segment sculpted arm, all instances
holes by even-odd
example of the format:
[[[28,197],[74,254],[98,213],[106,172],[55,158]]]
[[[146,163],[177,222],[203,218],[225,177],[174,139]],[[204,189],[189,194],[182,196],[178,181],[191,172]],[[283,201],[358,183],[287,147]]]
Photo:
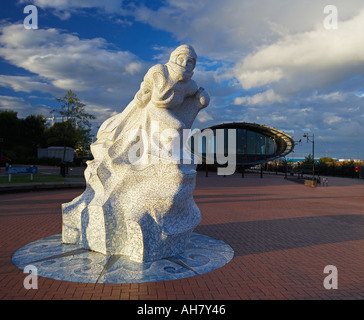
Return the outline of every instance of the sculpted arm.
[[[139,106],[144,107],[150,102],[148,107],[148,111],[152,117],[153,120],[167,123],[169,127],[177,129],[186,127],[176,116],[173,111],[169,109],[171,101],[173,100],[175,93],[173,86],[166,81],[165,71],[163,65],[154,65],[146,74],[138,92],[135,96],[135,100]]]
[[[198,109],[202,109],[208,106],[208,105],[210,101],[210,97],[206,90],[204,88],[200,87],[198,88],[197,84],[192,80],[190,80],[189,83],[189,88],[187,94],[188,96],[192,96],[199,101],[199,104]]]
[[[196,99],[198,99],[200,104],[200,108],[198,109],[202,109],[208,106],[210,101],[210,97],[208,93],[204,88],[200,87],[196,93],[195,95]]]
[[[158,65],[149,69],[144,78],[137,93],[136,93],[134,98],[135,104],[139,107],[144,108],[150,102],[153,92],[153,85],[154,87],[153,80],[153,74],[155,71],[155,69],[158,69]]]

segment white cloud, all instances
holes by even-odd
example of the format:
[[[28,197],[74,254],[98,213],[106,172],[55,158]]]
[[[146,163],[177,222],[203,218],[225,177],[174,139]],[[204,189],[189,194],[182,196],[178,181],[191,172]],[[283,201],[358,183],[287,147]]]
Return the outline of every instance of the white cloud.
[[[338,30],[327,30],[321,26],[317,26],[315,30],[286,36],[271,45],[261,47],[255,52],[249,55],[236,65],[235,73],[244,88],[248,89],[276,82],[285,79],[284,85],[293,87],[297,89],[312,89],[323,88],[336,82],[346,80],[349,76],[364,71],[364,48],[362,44],[364,40],[364,9],[358,14],[349,20],[340,22]]]
[[[41,82],[33,77],[27,76],[18,76],[0,75],[0,86],[8,88],[10,88],[15,91],[21,91],[29,93],[35,91],[39,91],[45,93],[50,93],[52,90],[52,86],[49,84],[45,82]]]
[[[271,104],[277,102],[281,102],[285,101],[285,99],[275,93],[273,89],[272,89],[267,90],[267,91],[250,96],[239,97],[235,98],[234,103],[234,104],[241,105],[258,105]]]
[[[273,44],[283,37],[313,30],[318,25],[322,26],[325,16],[322,9],[328,4],[322,0],[309,0],[305,1],[293,0],[275,0],[273,4],[271,0],[244,1],[240,0],[166,0],[158,10],[154,10],[139,5],[133,13],[136,19],[159,29],[173,33],[179,41],[189,41],[202,54],[211,58],[224,59],[235,61],[239,60],[260,46]],[[339,10],[339,19],[343,20],[353,17],[363,6],[362,0],[335,0]]]
[[[245,89],[257,88],[262,86],[273,85],[276,93],[282,96],[295,94],[303,90],[326,89],[334,83],[346,80],[356,73],[363,72],[364,49],[363,43],[364,15],[362,0],[341,0],[335,1],[339,14],[339,28],[335,30],[326,30],[323,25],[326,14],[324,14],[325,1],[317,1],[279,0],[275,1],[263,0],[252,1],[230,0],[223,1],[217,0],[167,0],[157,11],[140,5],[134,12],[135,19],[151,25],[156,28],[173,33],[179,41],[191,43],[199,54],[209,58],[234,63],[235,67],[222,69],[227,77],[236,77]]]
[[[35,106],[31,104],[27,101],[22,98],[18,97],[6,96],[0,96],[0,110],[11,110],[17,112],[19,118],[24,118],[31,114],[41,114],[45,117],[49,116],[49,114],[51,110],[52,109],[44,105],[35,105]]]
[[[203,123],[214,119],[212,117],[206,110],[203,110],[198,114],[197,119],[200,123]]]
[[[328,113],[324,113],[324,118],[323,122],[331,126],[332,125],[336,123],[339,123],[343,121],[343,118],[334,114],[327,112]]]
[[[307,101],[324,101],[331,102],[329,101],[336,102],[334,101],[342,102],[346,100],[347,100],[349,93],[340,92],[338,91],[325,94],[319,94],[317,91],[307,98]]]
[[[234,70],[236,76],[242,85],[244,89],[249,89],[257,87],[263,86],[270,83],[280,81],[284,77],[283,73],[281,69],[276,68],[261,70],[250,70],[243,65],[237,64]]]
[[[59,30],[53,29],[25,30],[22,25],[14,25],[3,26],[0,41],[3,45],[0,49],[0,56],[15,65],[23,68],[40,76],[53,81],[55,86],[66,90],[69,84],[78,84],[78,90],[87,90],[91,84],[100,84],[100,81],[114,83],[118,79],[122,79],[125,81],[127,77],[141,71],[143,67],[142,62],[135,56],[129,52],[112,50],[107,48],[108,45],[105,40],[100,38],[88,39],[80,39],[77,35],[59,32]]]
[[[73,90],[88,102],[103,105],[106,111],[111,108],[122,105],[123,109],[131,99],[137,90],[147,67],[145,63],[130,52],[118,50],[114,48],[110,49],[108,43],[102,38],[86,39],[80,39],[77,35],[66,33],[53,29],[25,30],[23,26],[14,24],[1,27],[0,44],[0,56],[15,66],[20,67],[34,74],[34,76],[14,76],[0,75],[0,85],[17,91],[30,92],[34,90],[59,96],[69,89]]]
[[[293,131],[296,136],[302,135],[303,128],[311,130],[318,137],[327,137],[326,141],[343,141],[344,137],[350,137],[350,143],[364,151],[362,123],[364,104],[363,96],[364,78],[364,13],[362,0],[336,0],[333,4],[338,7],[339,21],[338,30],[326,30],[323,26],[325,15],[322,10],[328,3],[322,0],[277,0],[273,2],[269,0],[166,0],[160,3],[159,9],[150,9],[137,2],[133,2],[134,7],[128,7],[120,0],[108,1],[35,0],[31,2],[43,9],[48,9],[65,18],[84,9],[96,8],[97,12],[109,16],[113,15],[114,21],[130,26],[126,12],[136,20],[172,34],[178,42],[193,44],[199,57],[194,79],[211,94],[211,104],[199,117],[200,123],[210,125],[222,122],[239,121],[256,122]],[[0,85],[18,91],[30,92],[34,90],[58,95],[70,86],[76,88],[100,117],[121,111],[137,90],[147,67],[142,61],[127,51],[111,48],[103,38],[82,39],[76,35],[53,29],[40,29],[32,33],[24,33],[24,28],[7,26],[2,28],[0,55],[13,64],[35,74],[28,77],[0,76]],[[160,47],[155,47],[155,59],[151,63],[166,62],[172,49],[159,43]],[[333,150],[340,147],[332,143]]]

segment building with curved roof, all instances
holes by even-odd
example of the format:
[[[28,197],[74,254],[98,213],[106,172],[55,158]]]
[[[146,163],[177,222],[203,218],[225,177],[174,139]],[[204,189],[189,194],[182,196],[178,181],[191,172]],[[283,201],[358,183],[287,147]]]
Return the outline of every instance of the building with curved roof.
[[[247,166],[251,166],[272,161],[285,156],[293,151],[295,144],[293,138],[287,134],[274,128],[254,123],[237,122],[216,125],[203,129],[197,134],[205,138],[200,139],[198,144],[192,144],[192,152],[197,147],[203,163],[214,163],[218,165],[216,161],[217,152],[216,145],[216,141],[219,141],[217,135],[223,136],[223,150],[225,155],[232,151],[229,147],[229,135],[235,135],[236,155],[236,165]],[[193,139],[196,140],[196,134]],[[214,160],[211,159],[213,155]]]

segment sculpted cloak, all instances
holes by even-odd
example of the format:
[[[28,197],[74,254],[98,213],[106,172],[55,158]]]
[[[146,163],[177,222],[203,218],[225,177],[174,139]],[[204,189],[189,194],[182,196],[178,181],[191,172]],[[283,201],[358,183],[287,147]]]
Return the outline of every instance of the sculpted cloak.
[[[192,46],[182,45],[172,52],[170,60],[166,65],[158,64],[149,69],[136,95],[123,112],[106,120],[99,129],[96,142],[90,146],[94,160],[87,162],[87,167],[85,171],[86,189],[81,195],[70,202],[62,205],[63,219],[62,239],[64,243],[81,243],[84,248],[112,255],[128,255],[131,260],[139,262],[151,261],[183,252],[190,235],[201,219],[200,212],[193,198],[196,175],[195,164],[183,163],[183,130],[191,128],[193,122],[199,111],[209,104],[209,95],[191,79],[197,58]],[[174,156],[177,161],[171,161],[171,152]],[[177,152],[173,147],[177,145]]]

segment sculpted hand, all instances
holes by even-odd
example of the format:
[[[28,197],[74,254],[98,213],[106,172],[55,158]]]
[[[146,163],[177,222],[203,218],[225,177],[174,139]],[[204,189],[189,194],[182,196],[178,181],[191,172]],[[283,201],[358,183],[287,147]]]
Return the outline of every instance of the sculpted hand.
[[[196,93],[196,98],[198,98],[202,108],[203,108],[207,107],[210,101],[210,99],[209,95],[205,89],[201,87],[200,87]]]

